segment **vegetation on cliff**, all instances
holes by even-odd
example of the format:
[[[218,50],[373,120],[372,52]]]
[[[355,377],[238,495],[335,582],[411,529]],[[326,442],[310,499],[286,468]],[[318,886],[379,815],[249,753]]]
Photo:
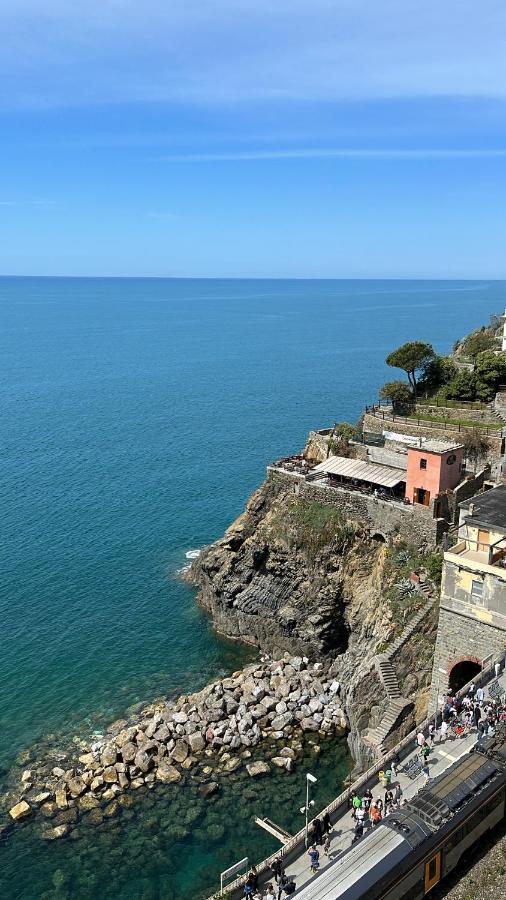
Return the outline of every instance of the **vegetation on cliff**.
[[[452,356],[438,356],[430,344],[418,341],[405,343],[391,352],[386,359],[387,364],[405,370],[409,382],[400,381],[387,382],[380,390],[379,395],[397,405],[413,403],[422,395],[425,399],[483,403],[490,402],[506,378],[506,357],[496,352],[500,347],[499,333],[501,325],[498,317],[492,316],[489,325],[476,330],[460,341],[456,342]]]
[[[355,534],[355,528],[352,523],[348,522],[337,509],[309,500],[294,498],[283,508],[279,508],[273,517],[271,524],[272,533],[278,540],[283,541],[290,550],[302,552],[310,564],[314,565],[324,550],[331,549],[333,553],[341,554],[350,546]]]

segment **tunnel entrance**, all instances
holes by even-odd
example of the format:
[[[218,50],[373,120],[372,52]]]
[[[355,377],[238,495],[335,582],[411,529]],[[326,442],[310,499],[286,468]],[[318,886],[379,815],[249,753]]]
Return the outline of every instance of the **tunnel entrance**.
[[[452,694],[456,693],[462,687],[476,677],[476,676],[481,670],[481,665],[475,660],[462,660],[452,667],[449,678],[449,688]]]

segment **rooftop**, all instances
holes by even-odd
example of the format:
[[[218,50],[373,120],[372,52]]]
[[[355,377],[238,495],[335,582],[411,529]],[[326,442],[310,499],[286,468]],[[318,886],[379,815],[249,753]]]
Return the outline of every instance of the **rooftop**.
[[[443,453],[462,448],[464,445],[451,441],[447,441],[435,439],[422,439],[418,446],[414,445],[413,449],[419,449],[423,451],[437,453]]]
[[[315,467],[313,471],[317,473],[335,475],[351,479],[355,479],[386,487],[393,487],[400,483],[405,481],[406,477],[404,470],[380,464],[373,464],[358,460],[335,456],[329,458]]]
[[[466,523],[487,526],[493,529],[506,533],[506,485],[499,485],[460,504],[460,508],[464,510],[468,510],[469,514],[466,518]]]

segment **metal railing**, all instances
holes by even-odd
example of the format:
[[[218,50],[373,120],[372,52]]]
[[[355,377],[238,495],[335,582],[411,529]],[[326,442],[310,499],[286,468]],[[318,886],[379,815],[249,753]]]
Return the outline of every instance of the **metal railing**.
[[[398,422],[410,426],[422,426],[427,429],[450,431],[459,433],[478,429],[488,435],[500,435],[501,427],[499,423],[495,426],[478,422],[468,425],[449,420],[440,422],[434,422],[419,416],[401,416],[395,413],[391,407],[388,413],[376,406],[366,406],[366,413],[384,421],[390,423]]]
[[[333,824],[337,817],[336,812],[342,813],[348,810],[352,794],[366,788],[374,778],[374,785],[378,779],[379,772],[385,769],[397,754],[401,760],[409,754],[404,753],[409,746],[411,753],[418,732],[428,733],[429,724],[441,724],[442,714],[439,710],[436,715],[432,712],[404,738],[386,753],[365,772],[314,817],[319,818],[328,813]],[[272,865],[277,857],[288,864],[290,856],[294,859],[299,855],[298,851],[305,845],[305,828],[303,828],[281,849],[271,855],[255,866],[260,877],[268,872],[272,875]],[[504,652],[494,657],[489,655],[484,662],[490,660],[490,664],[463,686],[457,693],[457,697],[465,696],[471,683],[477,688],[485,684],[495,676],[494,666],[496,662],[502,662],[504,656]],[[243,895],[235,893],[242,890],[248,876],[242,876],[227,887],[227,893],[235,899]],[[214,894],[209,900],[215,900],[219,895]]]

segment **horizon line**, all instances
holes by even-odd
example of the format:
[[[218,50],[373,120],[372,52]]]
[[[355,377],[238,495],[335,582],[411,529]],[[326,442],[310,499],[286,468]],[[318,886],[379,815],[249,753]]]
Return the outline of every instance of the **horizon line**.
[[[451,281],[474,282],[506,282],[506,276],[460,276],[412,275],[374,275],[296,276],[284,275],[280,276],[258,275],[137,275],[126,275],[110,274],[106,275],[60,274],[32,274],[0,273],[0,279],[71,279],[80,280],[84,279],[105,280],[164,280],[237,281],[438,281],[447,282]]]

